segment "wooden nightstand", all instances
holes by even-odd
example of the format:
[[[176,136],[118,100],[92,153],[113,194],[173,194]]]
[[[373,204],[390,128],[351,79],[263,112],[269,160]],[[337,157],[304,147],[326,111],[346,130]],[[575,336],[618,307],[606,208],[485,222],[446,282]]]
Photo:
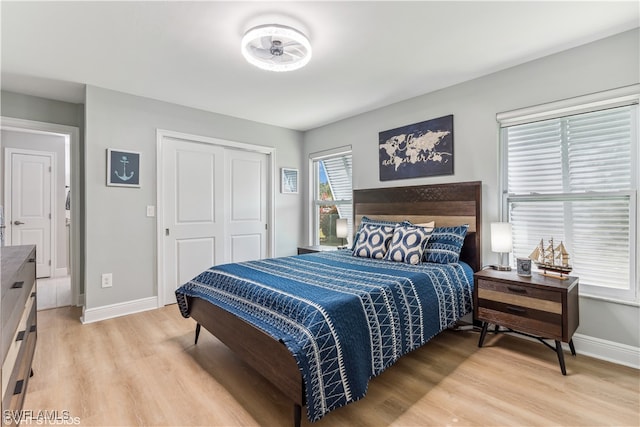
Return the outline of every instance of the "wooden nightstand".
[[[535,273],[530,277],[522,277],[511,271],[483,270],[474,274],[474,318],[484,323],[483,324],[478,346],[482,347],[490,323],[495,325],[495,332],[516,332],[535,338],[556,352],[562,373],[566,376],[566,371],[561,342],[568,342],[572,355],[576,355],[572,337],[579,324],[578,278],[569,276],[564,280]],[[555,340],[555,347],[543,340]],[[500,330],[500,326],[508,329]]]
[[[298,247],[298,255],[309,253],[313,253],[320,252],[337,250],[338,248],[335,246],[311,245],[313,246],[308,246]]]

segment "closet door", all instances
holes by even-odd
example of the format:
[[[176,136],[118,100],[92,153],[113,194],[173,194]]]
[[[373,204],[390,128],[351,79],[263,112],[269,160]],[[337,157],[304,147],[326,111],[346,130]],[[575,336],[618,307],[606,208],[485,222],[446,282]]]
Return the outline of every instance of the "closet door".
[[[264,258],[267,254],[267,196],[268,176],[267,155],[265,154],[241,150],[225,149],[226,186],[225,201],[225,213],[226,217],[225,226],[226,233],[225,240],[225,250],[227,262],[240,262]]]
[[[224,193],[224,147],[179,139],[168,139],[163,140],[163,173],[164,263],[164,304],[175,303],[175,289],[209,267],[225,262],[224,224],[225,220]]]

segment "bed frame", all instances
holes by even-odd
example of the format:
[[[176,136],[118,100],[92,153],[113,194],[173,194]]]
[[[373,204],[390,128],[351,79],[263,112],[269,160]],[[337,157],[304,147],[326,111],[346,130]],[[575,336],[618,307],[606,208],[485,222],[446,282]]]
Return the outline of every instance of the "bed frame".
[[[466,262],[477,272],[481,265],[481,181],[460,183],[354,190],[353,196],[354,210],[354,230],[356,230],[361,217],[365,215],[372,219],[401,220],[407,219],[415,223],[435,221],[437,226],[450,226],[470,224],[461,255],[461,260]],[[305,391],[301,373],[293,356],[283,343],[274,339],[268,334],[230,313],[204,300],[197,298],[188,298],[188,303],[191,308],[190,316],[197,322],[195,340],[196,344],[202,325],[210,332],[231,349],[239,358],[260,373],[294,403],[294,426],[300,427],[302,408],[305,404]]]

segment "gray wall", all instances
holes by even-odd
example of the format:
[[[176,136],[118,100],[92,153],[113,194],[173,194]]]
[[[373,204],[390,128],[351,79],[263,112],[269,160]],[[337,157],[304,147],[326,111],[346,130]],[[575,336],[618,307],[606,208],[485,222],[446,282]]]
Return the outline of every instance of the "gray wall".
[[[56,155],[56,176],[54,200],[53,206],[56,212],[56,221],[54,230],[56,243],[56,263],[53,267],[61,269],[67,267],[68,250],[67,231],[65,213],[66,192],[65,187],[65,138],[59,135],[39,134],[15,131],[1,130],[1,143],[0,164],[4,165],[4,156],[5,148],[15,148],[46,152],[54,152]],[[4,179],[4,172],[0,176],[0,204],[3,203]]]
[[[76,104],[20,94],[4,91],[0,92],[0,114],[3,116],[64,125],[78,127],[81,131],[81,136],[84,123],[84,109],[82,104]]]
[[[487,232],[490,223],[499,219],[498,179],[499,175],[497,113],[638,83],[640,76],[640,34],[638,29],[537,60],[480,78],[392,105],[310,131],[305,134],[304,159],[310,153],[349,144],[353,147],[353,184],[355,189],[461,181],[481,180],[483,184],[483,256],[485,264],[497,261],[497,255],[491,252]],[[454,114],[455,176],[380,182],[378,172],[378,132],[448,114]],[[639,307],[581,298],[581,312],[579,333],[636,347],[640,346]],[[305,214],[305,227],[309,221],[308,208]]]
[[[157,295],[156,218],[146,218],[146,205],[156,205],[156,129],[162,129],[276,148],[276,168],[287,167],[302,168],[301,155],[302,133],[294,131],[95,87],[89,85],[86,90],[85,199],[86,238],[85,243],[86,264],[85,285],[86,309],[150,297]],[[302,230],[302,195],[280,195],[278,184],[275,205],[275,227],[276,239],[275,256],[294,255]],[[127,149],[142,152],[141,176],[141,188],[106,187],[105,182],[106,148]],[[101,288],[101,273],[113,273],[113,288]]]

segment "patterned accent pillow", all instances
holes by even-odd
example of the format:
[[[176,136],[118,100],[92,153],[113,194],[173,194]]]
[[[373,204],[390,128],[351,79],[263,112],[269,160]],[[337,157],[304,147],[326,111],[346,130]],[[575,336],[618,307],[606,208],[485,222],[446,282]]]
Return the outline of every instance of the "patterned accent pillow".
[[[394,226],[371,224],[364,224],[358,234],[358,240],[354,243],[353,256],[381,259],[384,258],[388,248],[389,242],[393,236]]]
[[[433,231],[429,240],[427,243],[424,255],[426,262],[430,262],[443,264],[458,263],[460,254],[468,228],[468,224],[463,225],[454,227],[436,227]]]
[[[406,225],[398,225],[395,229],[389,248],[384,259],[398,262],[402,262],[415,265],[421,262],[426,245],[432,233],[425,227]]]
[[[362,216],[360,224],[358,229],[354,237],[353,244],[351,250],[355,249],[356,244],[358,241],[360,232],[364,226],[364,225],[369,224],[376,225],[389,226],[393,228],[400,223],[396,221],[392,221],[380,220],[372,219],[366,216]]]

